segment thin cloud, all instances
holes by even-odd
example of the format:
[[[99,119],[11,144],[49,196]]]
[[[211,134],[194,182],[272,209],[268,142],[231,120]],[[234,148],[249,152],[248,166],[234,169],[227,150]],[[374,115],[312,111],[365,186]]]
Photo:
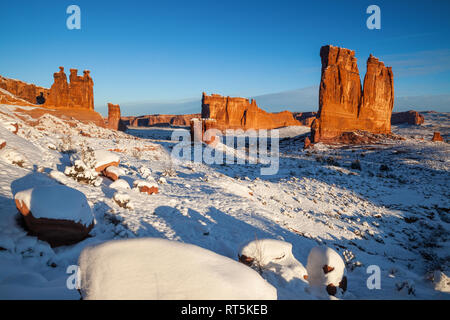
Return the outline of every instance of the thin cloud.
[[[450,69],[450,49],[444,49],[440,50],[432,50],[401,54],[383,55],[383,60],[388,66],[392,66],[394,73],[397,77],[410,77],[414,76],[434,74],[449,71]]]

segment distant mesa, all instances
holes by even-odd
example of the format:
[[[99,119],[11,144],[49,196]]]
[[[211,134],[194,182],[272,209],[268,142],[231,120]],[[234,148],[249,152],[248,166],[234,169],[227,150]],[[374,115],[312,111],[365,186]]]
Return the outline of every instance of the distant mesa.
[[[362,88],[355,52],[348,49],[328,45],[321,48],[320,53],[322,64],[321,80],[319,92],[319,108],[317,118],[311,125],[312,142],[336,142],[343,133],[361,130],[376,134],[389,134],[391,130],[391,115],[394,103],[393,73],[391,68],[386,66],[371,54],[367,61],[367,70]]]
[[[202,110],[201,117],[205,119],[215,119],[216,123],[217,129],[222,131],[228,129],[241,129],[245,130],[252,129],[272,129],[289,126],[298,126],[302,124],[295,119],[292,113],[288,111],[284,111],[277,113],[269,113],[259,108],[254,99],[250,100],[245,98],[235,97],[226,97],[216,94],[208,95],[203,92],[202,101]]]
[[[122,123],[127,126],[138,127],[163,126],[190,126],[190,120],[194,118],[199,118],[200,114],[171,115],[155,114],[153,115],[133,116],[129,116],[121,117]]]
[[[424,123],[424,116],[419,113],[419,112],[412,110],[408,111],[402,112],[396,112],[392,113],[391,122],[391,124],[400,124],[404,123],[412,125],[420,125]]]

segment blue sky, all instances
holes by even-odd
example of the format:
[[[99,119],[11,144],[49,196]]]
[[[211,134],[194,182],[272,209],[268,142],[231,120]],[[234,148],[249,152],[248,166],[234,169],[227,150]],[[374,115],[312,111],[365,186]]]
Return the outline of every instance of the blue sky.
[[[346,0],[336,1],[248,1],[244,0],[174,1],[25,1],[1,1],[0,8],[0,26],[2,40],[0,44],[0,75],[51,87],[53,75],[60,65],[66,68],[90,69],[93,78],[96,108],[103,112],[108,101],[124,105],[123,114],[143,113],[133,109],[134,103],[199,99],[202,92],[251,97],[315,86],[320,82],[320,63],[319,50],[322,45],[331,44],[355,50],[362,78],[365,71],[365,61],[371,52],[394,69],[396,96],[425,96],[450,94],[450,0],[413,1]],[[67,30],[66,25],[66,7],[76,3],[81,9],[81,30]],[[367,14],[366,9],[371,3],[381,7],[381,30],[369,30],[366,26]],[[147,113],[167,113],[164,106]],[[294,108],[302,109],[300,103]]]

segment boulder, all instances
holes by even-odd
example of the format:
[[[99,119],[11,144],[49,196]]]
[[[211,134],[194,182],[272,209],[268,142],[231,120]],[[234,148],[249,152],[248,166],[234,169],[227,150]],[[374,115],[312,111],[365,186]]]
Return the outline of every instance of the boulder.
[[[133,188],[139,190],[139,192],[144,193],[146,193],[150,195],[153,194],[158,194],[159,192],[158,186],[156,182],[140,180],[135,180],[133,184]]]
[[[391,124],[400,124],[404,123],[412,125],[420,125],[424,123],[424,117],[419,112],[412,110],[409,111],[392,113],[391,122]]]
[[[104,171],[107,167],[114,166],[118,167],[120,162],[120,157],[114,153],[109,151],[103,150],[96,150],[94,151],[95,161],[95,171],[100,172]]]
[[[0,139],[0,150],[6,147],[6,141]]]
[[[320,53],[322,63],[321,80],[319,92],[319,109],[317,117],[311,125],[313,143],[320,142],[331,142],[343,133],[361,130],[373,133],[390,133],[390,120],[394,101],[393,80],[392,69],[371,55],[367,61],[367,70],[363,87],[361,87],[361,81],[354,51],[328,45],[321,48]]]
[[[431,141],[434,142],[442,142],[444,141],[440,133],[441,132],[434,132],[433,137]]]
[[[107,177],[114,181],[118,180],[121,175],[125,175],[125,174],[124,170],[116,166],[109,166],[104,170],[103,169],[102,174]]]
[[[306,149],[311,147],[312,145],[311,146],[311,142],[309,138],[310,137],[306,137],[304,141],[304,145],[303,149]]]
[[[35,236],[39,239],[47,242],[53,247],[64,245],[70,245],[81,241],[87,238],[94,225],[94,217],[90,207],[84,194],[77,190],[63,185],[55,185],[51,186],[41,186],[22,191],[15,194],[15,199],[16,207],[22,215],[24,219],[26,227],[31,235]]]

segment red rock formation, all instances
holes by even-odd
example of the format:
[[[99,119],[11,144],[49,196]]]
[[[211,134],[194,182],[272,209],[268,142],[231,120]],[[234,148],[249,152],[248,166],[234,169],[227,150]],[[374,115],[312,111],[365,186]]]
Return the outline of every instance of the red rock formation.
[[[108,103],[108,116],[107,127],[111,129],[122,131],[125,131],[126,127],[123,123],[121,119],[121,114],[120,107],[119,105],[115,105],[111,103]]]
[[[6,141],[1,140],[0,143],[0,150],[6,147]]]
[[[394,104],[394,94],[393,75],[392,68],[386,66],[376,58],[370,55],[367,61],[367,70],[364,80],[362,100],[358,117],[361,127],[360,129],[374,133],[391,133],[391,116]]]
[[[217,120],[216,128],[220,130],[231,129],[271,129],[288,126],[301,125],[299,121],[295,120],[292,113],[287,111],[276,113],[268,113],[258,107],[255,100],[250,100],[243,98],[237,98],[225,97],[215,94],[209,96],[203,93],[202,102],[202,118],[208,118]]]
[[[215,119],[203,119],[195,118],[190,120],[190,126],[191,142],[204,142],[208,144],[215,144],[218,142],[217,135],[217,123]]]
[[[59,67],[60,71],[54,74],[54,82],[50,89],[48,97],[44,105],[48,107],[55,107],[72,108],[94,110],[93,85],[93,81],[88,70],[85,70],[83,76],[77,76],[77,69],[70,69],[70,83],[67,82],[67,78],[63,67]]]
[[[202,115],[198,114],[174,115],[165,115],[157,114],[155,115],[147,115],[135,117],[131,116],[121,117],[122,123],[125,125],[136,127],[145,127],[159,125],[186,126],[190,126],[190,120],[194,118],[198,118]]]
[[[434,132],[434,133],[433,137],[431,141],[433,142],[437,142],[438,141],[442,142],[444,141],[440,133],[441,132]]]
[[[47,98],[49,93],[49,89],[34,85],[35,84],[29,84],[25,82],[19,80],[11,79],[0,76],[0,88],[7,91],[18,98],[22,99],[32,104],[36,104],[36,100],[37,96],[39,96],[42,91],[44,98]],[[1,103],[10,104],[10,103],[0,101]],[[1,101],[1,92],[0,94],[0,99]]]
[[[317,114],[317,112],[303,112],[305,113],[299,112],[294,112],[293,115],[295,119],[299,121],[301,125],[310,127],[312,123],[316,118]]]
[[[158,194],[159,192],[158,188],[154,186],[148,187],[150,186],[142,186],[138,188],[141,193],[146,193],[150,195],[153,194]]]
[[[391,124],[398,124],[405,123],[413,125],[420,125],[424,123],[424,117],[420,113],[416,111],[410,110],[411,111],[402,112],[398,112],[392,113],[391,122]]]
[[[310,137],[306,137],[304,141],[304,145],[303,149],[306,149],[311,147],[311,142],[309,138]]]
[[[328,45],[321,48],[320,54],[322,62],[322,71],[319,95],[319,110],[317,118],[312,124],[312,139],[314,143],[321,141],[328,142],[333,141],[344,132],[350,132],[358,130],[368,131],[374,133],[390,133],[390,119],[394,102],[393,81],[393,74],[391,68],[385,67],[383,63],[371,55],[367,62],[367,70],[364,82],[364,89],[362,90],[355,52],[351,50]]]

